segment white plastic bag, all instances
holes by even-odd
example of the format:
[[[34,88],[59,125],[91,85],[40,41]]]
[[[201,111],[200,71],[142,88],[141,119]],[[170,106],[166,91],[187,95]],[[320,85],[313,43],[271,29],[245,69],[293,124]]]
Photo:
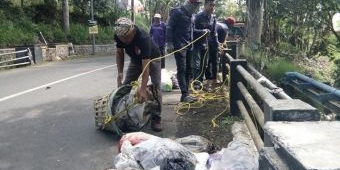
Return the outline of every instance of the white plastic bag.
[[[120,153],[115,157],[114,158],[113,164],[115,169],[120,170],[128,170],[126,169],[135,170],[142,170],[142,169],[136,160],[134,159],[133,154],[133,147],[130,142],[131,141],[126,140],[122,143],[121,148],[121,153]]]
[[[140,164],[144,169],[152,169],[159,166],[161,170],[195,170],[195,165],[196,167],[197,161],[195,155],[188,150],[188,149],[174,141],[170,139],[162,138],[154,138],[140,143],[134,146],[134,157]]]
[[[172,86],[173,86],[170,73],[165,69],[162,69],[161,72],[161,85],[160,89],[165,92],[171,92],[172,90]]]
[[[212,142],[205,138],[200,136],[195,135],[191,135],[186,137],[176,139],[175,141],[181,144],[190,150],[190,151],[198,153],[199,152],[206,152],[211,153],[214,147],[212,143]]]
[[[198,163],[196,165],[195,170],[208,170],[208,168],[206,166],[209,156],[209,154],[205,152],[200,152],[202,153],[194,153],[195,156],[198,161]]]

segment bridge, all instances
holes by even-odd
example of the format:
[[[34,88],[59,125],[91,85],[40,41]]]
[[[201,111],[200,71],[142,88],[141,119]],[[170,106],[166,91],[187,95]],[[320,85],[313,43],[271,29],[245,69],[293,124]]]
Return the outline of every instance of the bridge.
[[[292,98],[281,89],[272,83],[247,62],[247,60],[238,58],[237,42],[233,49],[226,54],[227,67],[230,75],[230,113],[234,115],[240,115],[244,118],[249,131],[259,154],[259,169],[340,169],[340,164],[338,160],[340,157],[340,150],[337,146],[340,141],[340,125],[338,121],[321,121],[320,111],[311,105],[301,100]],[[338,105],[337,90],[326,86],[294,73],[287,73],[287,85],[293,89],[302,92],[311,96],[313,101],[325,106],[335,113]],[[46,82],[44,85],[12,95],[9,93],[0,97],[1,110],[2,129],[10,130],[12,128],[19,127],[23,130],[22,126],[13,122],[17,121],[32,129],[36,129],[31,124],[15,119],[8,114],[14,112],[15,105],[9,106],[13,103],[16,96],[20,96],[35,91],[42,93],[39,89],[47,89],[52,88],[63,81],[54,81],[51,83]],[[25,151],[24,147],[20,149],[10,145],[10,141],[17,144],[24,146],[25,142],[18,141],[20,136],[16,136],[15,141],[9,138],[13,135],[7,134],[4,130],[0,133],[2,137],[6,137],[6,144],[0,145],[1,149],[11,158],[20,157],[20,156],[11,151]],[[62,158],[55,158],[56,162],[59,166],[52,168],[51,163],[41,163],[45,167],[51,167],[45,169],[60,169],[80,167],[85,168],[90,166],[104,168],[103,166],[95,165],[92,163],[86,163],[82,166],[76,166]],[[11,165],[12,161],[5,158],[0,166],[0,169],[9,169],[18,168],[25,169],[25,164],[30,170],[38,167],[29,163],[22,164],[18,166]],[[73,107],[73,112],[77,115],[73,121],[66,124],[67,128],[75,128],[71,125],[79,125],[83,128],[88,126],[81,125],[76,119],[80,119],[89,124],[89,120],[84,119]],[[67,158],[74,159],[79,163],[82,161],[91,160],[88,156],[97,149],[87,149],[83,156],[87,159],[78,160],[74,157],[68,155]],[[68,148],[72,150],[67,143],[56,139],[56,144],[49,148],[59,147],[59,149]],[[39,115],[33,107],[26,116],[32,118],[36,124],[41,121],[33,119],[35,115]],[[106,91],[98,90],[103,94],[112,87],[106,85],[91,89],[95,91],[101,88]],[[85,47],[75,47],[75,51],[91,51],[89,45],[89,50]],[[82,73],[62,79],[69,80],[77,77],[83,75],[83,73]],[[94,103],[83,102],[82,107],[91,107]],[[59,113],[64,118],[57,121],[59,122],[64,121],[67,117],[59,109]],[[99,137],[101,141],[107,145],[114,144],[111,142],[105,142],[105,137]],[[74,86],[81,92],[89,91],[78,86]],[[64,107],[70,101],[64,101],[59,107]],[[50,122],[57,118],[51,115],[52,119],[44,117]],[[48,127],[48,131],[53,133],[57,130]],[[53,154],[42,154],[52,159]],[[31,141],[36,141],[30,136],[24,135]],[[62,135],[62,139],[71,141],[71,139]],[[86,138],[76,135],[76,137],[82,140],[87,140]],[[91,136],[98,138],[98,134],[91,133]],[[20,103],[25,103],[23,99],[17,98]],[[37,57],[26,57],[34,61]],[[59,136],[62,132],[58,130],[55,134]],[[59,128],[64,129],[60,125],[52,123]],[[47,141],[53,144],[53,137]],[[82,134],[88,133],[87,132],[76,130]],[[70,64],[71,68],[77,66],[76,64]],[[28,51],[19,51],[29,55]],[[31,132],[25,130],[25,132],[33,136]],[[5,145],[9,146],[10,150],[4,148]],[[72,141],[71,144],[75,146],[76,141]],[[91,62],[97,62],[95,57]],[[39,137],[45,137],[51,135],[43,135]],[[59,91],[58,94],[67,94]],[[26,109],[30,107],[26,103]],[[80,97],[75,94],[74,98]],[[67,165],[62,166],[64,161]],[[52,98],[50,104],[54,103]],[[106,82],[107,85],[113,82]],[[40,143],[43,147],[46,144]],[[7,92],[3,90],[3,95]],[[31,146],[36,149],[39,147]],[[27,151],[36,153],[32,150]],[[109,152],[104,154],[108,156]],[[56,153],[59,156],[64,155]],[[86,74],[90,74],[89,70]],[[41,73],[33,73],[37,75]],[[76,146],[79,149],[83,148]],[[31,158],[28,161],[32,162]],[[69,133],[73,134],[71,130]]]

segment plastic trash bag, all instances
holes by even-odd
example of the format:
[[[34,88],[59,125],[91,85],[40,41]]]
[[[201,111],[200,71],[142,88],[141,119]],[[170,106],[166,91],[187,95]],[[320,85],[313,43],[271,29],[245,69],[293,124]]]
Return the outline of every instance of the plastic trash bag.
[[[174,73],[171,75],[172,85],[173,83],[172,89],[179,89],[180,88],[179,85],[177,77],[177,75],[178,74]]]
[[[133,156],[133,147],[130,142],[131,141],[125,140],[122,144],[121,149],[121,153],[120,153],[115,157],[114,158],[113,164],[115,169],[118,170],[143,170]]]
[[[233,142],[229,143],[228,147],[223,150],[220,161],[217,161],[214,165],[214,162],[211,166],[209,170],[258,170],[257,159],[254,159],[253,154],[249,151],[249,147],[247,144],[237,141],[231,141]]]
[[[206,166],[209,156],[209,154],[205,152],[200,152],[202,153],[194,153],[195,156],[198,161],[198,163],[196,165],[195,170],[208,170],[208,168]]]
[[[186,137],[176,139],[175,141],[181,144],[190,150],[190,151],[198,153],[199,152],[206,152],[210,153],[213,151],[214,147],[212,143],[212,142],[205,138],[200,136],[195,135],[191,135]]]
[[[160,86],[161,91],[167,92],[171,92],[172,90],[173,85],[172,82],[170,73],[165,69],[161,69],[161,88]]]
[[[145,103],[141,104],[134,102],[136,93],[136,89],[132,89],[128,95],[126,95],[118,102],[116,110],[117,113],[126,112],[126,114],[122,117],[123,123],[120,127],[123,129],[127,130],[136,131],[140,130],[144,125],[146,122],[146,120],[144,120],[145,115],[144,114]],[[128,110],[125,108],[129,108]]]
[[[119,142],[118,149],[118,150],[120,153],[123,146],[123,142],[128,141],[129,141],[132,146],[133,146],[147,140],[155,138],[159,138],[159,137],[149,134],[142,132],[130,132],[132,133],[128,133],[122,136]]]
[[[195,155],[186,148],[180,144],[170,139],[162,138],[150,139],[146,141],[140,143],[134,146],[134,152],[133,150],[134,157],[140,164],[144,168],[142,169],[148,170],[159,166],[161,170],[194,170],[197,162]]]

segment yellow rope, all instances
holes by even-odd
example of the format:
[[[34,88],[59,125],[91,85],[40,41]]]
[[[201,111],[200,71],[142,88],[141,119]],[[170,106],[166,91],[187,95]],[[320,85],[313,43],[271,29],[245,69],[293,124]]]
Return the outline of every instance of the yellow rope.
[[[198,77],[193,81],[192,81],[190,85],[191,89],[194,93],[194,95],[198,97],[199,101],[192,103],[181,103],[176,107],[175,108],[177,114],[181,116],[185,115],[190,109],[197,108],[201,108],[203,107],[205,102],[211,100],[225,99],[227,97],[222,95],[217,95],[217,92],[221,89],[222,89],[226,82],[229,78],[229,76],[225,79],[221,86],[213,93],[209,93],[203,92],[203,86],[202,82],[198,81],[198,78],[204,73],[205,69],[202,68],[200,73]],[[155,58],[150,60],[143,69],[142,72],[136,81],[131,82],[132,88],[132,89],[136,89],[140,84],[140,82],[141,78],[145,71],[148,67],[151,62],[165,58],[177,52],[184,50],[188,47],[208,34],[207,32],[188,44],[180,49],[174,51],[163,56]],[[117,119],[120,114],[128,110],[134,106],[137,102],[137,96],[135,96],[134,101],[133,103],[120,112],[115,114],[114,116],[107,114],[106,118],[104,122],[104,126],[112,120],[113,120]],[[223,111],[214,117],[211,121],[214,127],[218,126],[215,120],[227,110],[228,106],[223,110]],[[202,88],[197,90],[194,87],[194,83],[196,83],[199,82]],[[205,58],[207,55],[208,50],[206,50],[203,61],[205,62]],[[181,110],[186,110],[182,113]],[[227,43],[225,42],[224,41],[223,45]],[[204,62],[202,66],[203,68],[204,66]]]
[[[143,70],[139,77],[136,81],[131,82],[132,88],[132,89],[136,89],[140,84],[139,81],[144,73],[146,69],[149,65],[150,63],[156,60],[161,60],[159,59],[165,58],[177,52],[181,51],[185,49],[196,42],[197,41],[202,38],[208,34],[208,32],[205,32],[205,33],[196,39],[185,46],[178,50],[174,51],[173,52],[163,56],[155,58],[149,61],[143,69]],[[107,113],[106,114],[104,122],[103,128],[112,120],[113,120],[117,119],[120,114],[128,110],[134,106],[136,103],[137,105],[137,96],[135,96],[132,104],[126,107],[125,109],[118,113],[115,113],[114,117]],[[108,107],[110,107],[109,105]]]

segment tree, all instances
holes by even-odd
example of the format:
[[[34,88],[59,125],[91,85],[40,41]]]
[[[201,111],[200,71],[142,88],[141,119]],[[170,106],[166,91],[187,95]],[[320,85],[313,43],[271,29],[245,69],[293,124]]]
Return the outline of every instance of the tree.
[[[248,41],[251,45],[256,44],[261,44],[261,37],[262,29],[263,23],[262,25],[263,20],[264,2],[264,0],[247,0],[246,5],[247,3],[247,11],[248,17],[247,21],[248,21],[247,25],[248,37]]]
[[[66,35],[68,35],[69,31],[69,5],[68,0],[63,0],[63,5],[62,3],[63,9],[63,28]]]

